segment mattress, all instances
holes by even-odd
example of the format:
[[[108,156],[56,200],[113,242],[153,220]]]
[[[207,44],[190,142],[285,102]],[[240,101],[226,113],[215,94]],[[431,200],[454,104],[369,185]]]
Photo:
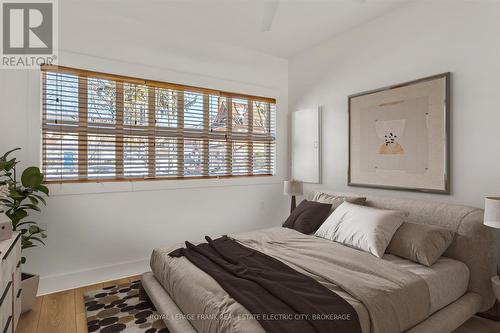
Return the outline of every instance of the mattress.
[[[240,331],[263,332],[262,327],[254,320],[245,320],[249,315],[245,308],[231,298],[212,278],[192,264],[185,258],[171,258],[167,254],[182,244],[173,247],[154,250],[151,259],[151,268],[156,278],[178,306],[186,314],[190,314],[188,318],[193,326],[199,331],[208,332],[217,332],[224,331],[229,332]],[[386,255],[383,259],[421,277],[428,286],[430,294],[430,305],[432,313],[455,301],[466,292],[469,279],[469,271],[466,265],[458,261],[442,257],[431,268],[391,255]],[[370,333],[370,317],[365,306],[352,296],[335,285],[318,279],[318,281],[348,301],[354,308],[358,314],[363,333]],[[213,318],[212,313],[217,313],[219,317]],[[223,308],[219,304],[224,304]]]
[[[392,262],[398,266],[406,269],[424,279],[428,286],[431,298],[431,313],[438,311],[456,300],[466,293],[468,286],[470,273],[468,268],[464,263],[450,258],[442,257],[433,265],[429,267],[398,257],[394,255],[386,254],[382,259]]]

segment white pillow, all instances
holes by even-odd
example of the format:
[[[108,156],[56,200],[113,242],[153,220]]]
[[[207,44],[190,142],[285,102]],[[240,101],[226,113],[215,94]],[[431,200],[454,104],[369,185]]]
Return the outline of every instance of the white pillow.
[[[384,255],[386,249],[396,231],[403,223],[407,215],[407,213],[401,211],[387,210],[353,204],[348,202],[344,202],[331,214],[315,233],[316,236],[338,242],[347,246],[368,252],[380,258]]]

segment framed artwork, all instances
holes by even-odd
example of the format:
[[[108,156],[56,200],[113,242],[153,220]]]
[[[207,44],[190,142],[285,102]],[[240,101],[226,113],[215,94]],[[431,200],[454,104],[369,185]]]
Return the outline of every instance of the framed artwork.
[[[442,74],[384,88],[348,96],[349,112],[349,154],[348,185],[355,186],[418,191],[450,194],[449,175],[449,151],[450,73]]]

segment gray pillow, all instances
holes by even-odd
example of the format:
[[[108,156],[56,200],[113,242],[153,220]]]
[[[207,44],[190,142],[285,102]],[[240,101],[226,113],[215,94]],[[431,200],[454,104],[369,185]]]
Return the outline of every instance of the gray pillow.
[[[354,204],[361,205],[365,205],[366,197],[360,197],[341,195],[333,195],[321,192],[316,192],[312,199],[314,201],[321,203],[331,204],[332,206],[330,212],[332,212],[344,202],[348,202]]]
[[[432,266],[446,250],[451,244],[454,238],[455,232],[442,228],[436,226],[410,223],[405,222],[401,226],[394,235],[388,247],[386,252],[427,266]]]

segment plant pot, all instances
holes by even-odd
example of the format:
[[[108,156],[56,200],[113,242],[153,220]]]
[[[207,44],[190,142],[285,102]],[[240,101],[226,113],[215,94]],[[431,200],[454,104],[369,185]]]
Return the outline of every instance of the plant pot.
[[[21,284],[22,291],[21,294],[21,313],[27,312],[27,311],[31,310],[37,295],[38,288],[39,284],[39,275],[26,273],[22,273]]]
[[[491,278],[493,290],[496,297],[499,302],[500,302],[500,278],[499,276],[495,276]]]

